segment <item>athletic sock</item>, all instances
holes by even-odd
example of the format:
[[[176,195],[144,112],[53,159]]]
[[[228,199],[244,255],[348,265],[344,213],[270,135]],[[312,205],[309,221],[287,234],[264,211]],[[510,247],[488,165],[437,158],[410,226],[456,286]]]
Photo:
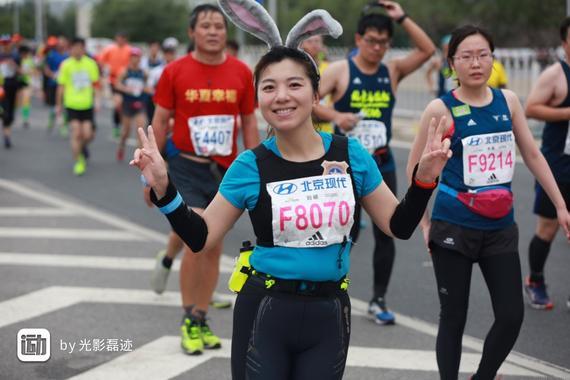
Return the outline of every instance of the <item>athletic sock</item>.
[[[544,241],[535,235],[531,241],[529,245],[529,257],[530,277],[530,281],[538,283],[544,283],[544,275],[543,273],[545,264],[550,250],[551,242]]]

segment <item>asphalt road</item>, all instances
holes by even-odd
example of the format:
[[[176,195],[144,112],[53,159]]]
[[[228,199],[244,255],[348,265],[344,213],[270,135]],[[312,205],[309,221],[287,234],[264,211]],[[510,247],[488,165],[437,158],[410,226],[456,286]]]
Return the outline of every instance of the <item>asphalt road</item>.
[[[98,117],[99,128],[86,175],[79,178],[72,175],[72,162],[67,140],[45,130],[47,115],[44,109],[33,109],[32,127],[25,131],[18,125],[14,126],[13,150],[0,150],[0,379],[128,379],[229,379],[229,343],[231,328],[231,310],[211,310],[211,326],[224,340],[223,348],[198,357],[184,356],[179,347],[178,330],[181,314],[176,271],[171,276],[167,293],[159,297],[150,291],[149,279],[156,252],[163,247],[168,228],[166,220],[154,209],[147,208],[142,201],[141,187],[136,170],[115,161],[115,144],[110,137],[110,118],[106,113]],[[434,350],[439,308],[431,263],[418,231],[408,242],[397,241],[397,258],[388,295],[389,306],[398,313],[396,326],[377,326],[366,317],[366,303],[371,295],[371,273],[372,233],[369,220],[358,245],[351,253],[351,294],[353,302],[353,323],[350,352],[345,379],[438,379]],[[550,294],[556,305],[552,311],[542,312],[526,308],[525,321],[515,349],[501,370],[506,379],[561,378],[570,379],[570,314],[564,304],[570,292],[570,245],[559,235],[553,244],[546,271]],[[469,316],[465,333],[461,375],[465,379],[475,370],[482,348],[482,342],[493,321],[490,300],[479,270],[475,268],[472,282]],[[526,167],[518,164],[515,176],[516,217],[520,230],[520,248],[523,273],[527,273],[526,251],[534,230],[535,219],[532,214],[533,180]],[[25,328],[43,328],[50,332],[51,358],[46,362],[31,363],[19,361],[17,353],[22,347],[18,331]],[[232,297],[226,287],[231,261],[242,241],[254,237],[248,218],[243,216],[226,238],[221,278],[218,290],[222,297]],[[408,152],[403,141],[394,149],[399,168],[400,196],[404,193],[404,167]]]

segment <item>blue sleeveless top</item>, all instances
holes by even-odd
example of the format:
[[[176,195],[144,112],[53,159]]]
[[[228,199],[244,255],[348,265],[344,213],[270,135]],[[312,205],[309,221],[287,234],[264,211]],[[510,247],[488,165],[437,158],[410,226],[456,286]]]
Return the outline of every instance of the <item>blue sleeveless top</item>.
[[[570,183],[570,154],[564,154],[564,150],[567,138],[569,138],[569,120],[562,120],[555,122],[546,122],[542,136],[542,145],[541,150],[549,165],[557,182],[566,183]],[[559,61],[564,71],[567,84],[567,95],[563,102],[555,108],[570,107],[570,67],[565,61]]]
[[[334,105],[335,110],[342,112],[360,113],[364,116],[364,120],[377,120],[383,122],[386,127],[387,144],[389,144],[392,133],[392,115],[396,99],[392,91],[391,83],[387,66],[381,63],[376,73],[369,75],[361,72],[351,58],[348,59],[349,69],[349,84],[344,94]],[[383,172],[391,172],[395,170],[394,160],[391,152],[389,158],[378,167]],[[335,133],[339,134],[343,134],[340,129],[336,126]]]
[[[128,93],[123,93],[123,100],[127,102],[141,101],[144,97],[144,93],[143,91],[145,83],[145,75],[143,70],[140,69],[134,70],[128,68],[126,74],[123,80],[123,84],[128,87],[130,83],[134,83],[138,87],[140,87],[141,92],[136,96],[132,94]]]
[[[462,139],[471,136],[505,132],[512,132],[511,114],[506,100],[501,90],[497,89],[491,89],[493,98],[490,104],[482,107],[477,107],[468,105],[455,98],[452,90],[440,98],[449,110],[452,115],[455,130],[451,140],[451,149],[453,154],[444,168],[440,178],[440,183],[448,186],[460,192],[465,192],[469,190],[480,189],[487,186],[469,186],[464,183],[463,148]],[[514,223],[514,214],[513,210],[505,217],[498,219],[487,218],[474,213],[456,198],[442,191],[438,191],[434,205],[432,219],[443,221],[474,229],[485,230],[494,230],[504,228]],[[513,138],[502,133],[498,138],[508,139]],[[511,182],[499,184],[503,187],[510,188]],[[474,137],[472,143],[477,145],[479,137]],[[514,165],[515,157],[511,157],[510,164]]]

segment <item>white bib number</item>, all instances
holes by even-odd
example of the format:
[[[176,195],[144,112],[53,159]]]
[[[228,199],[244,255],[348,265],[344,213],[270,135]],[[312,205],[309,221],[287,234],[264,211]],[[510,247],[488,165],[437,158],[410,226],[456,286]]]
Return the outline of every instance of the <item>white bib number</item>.
[[[274,245],[299,248],[316,247],[322,247],[342,242],[349,234],[354,221],[353,216],[355,205],[355,200],[350,175],[346,174],[339,175],[323,175],[270,183],[266,185],[267,191],[271,198],[272,210],[272,224]]]
[[[144,89],[144,83],[143,79],[139,78],[127,78],[125,81],[125,85],[128,89],[130,93],[131,94],[135,97],[137,97],[141,95]]]
[[[362,145],[372,154],[377,149],[386,146],[387,142],[387,128],[383,122],[376,120],[360,120],[354,129],[346,133],[347,136],[357,138]]]
[[[196,154],[200,156],[211,156],[215,155],[222,156],[227,156],[231,154],[233,145],[233,136],[235,120],[235,115],[212,115],[208,116],[192,117],[188,119],[189,130],[191,138]]]
[[[4,63],[0,63],[0,73],[2,77],[7,78],[15,76],[16,72],[15,67],[11,62],[2,62]]]
[[[512,131],[507,132],[495,133],[469,136],[462,139],[463,151],[463,161],[464,183],[468,186],[484,186],[507,183],[511,182],[513,177],[516,157],[515,140]]]
[[[72,74],[72,83],[73,87],[77,90],[83,90],[83,89],[88,87],[91,83],[90,78],[88,72],[82,71],[77,71]]]
[[[570,127],[568,127],[568,132],[566,135],[566,143],[564,143],[564,154],[566,154],[570,156]]]

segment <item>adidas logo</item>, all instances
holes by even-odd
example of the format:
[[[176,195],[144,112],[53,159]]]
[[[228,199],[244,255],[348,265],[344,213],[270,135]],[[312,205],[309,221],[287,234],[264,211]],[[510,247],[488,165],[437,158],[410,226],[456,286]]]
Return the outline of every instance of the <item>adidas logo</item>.
[[[327,242],[319,231],[318,231],[309,238],[307,240],[305,244],[308,246],[324,246],[328,244]]]
[[[494,174],[496,173],[492,173],[489,177],[488,179],[488,183],[491,183],[498,182],[498,179],[496,175]]]
[[[362,83],[359,77],[355,77],[353,81],[352,82],[353,84],[358,85],[362,84]]]
[[[454,243],[454,239],[450,237],[448,237],[442,242],[445,244],[454,246],[452,245],[456,244]]]
[[[472,119],[471,118],[467,124],[469,126],[474,126],[478,124]]]

